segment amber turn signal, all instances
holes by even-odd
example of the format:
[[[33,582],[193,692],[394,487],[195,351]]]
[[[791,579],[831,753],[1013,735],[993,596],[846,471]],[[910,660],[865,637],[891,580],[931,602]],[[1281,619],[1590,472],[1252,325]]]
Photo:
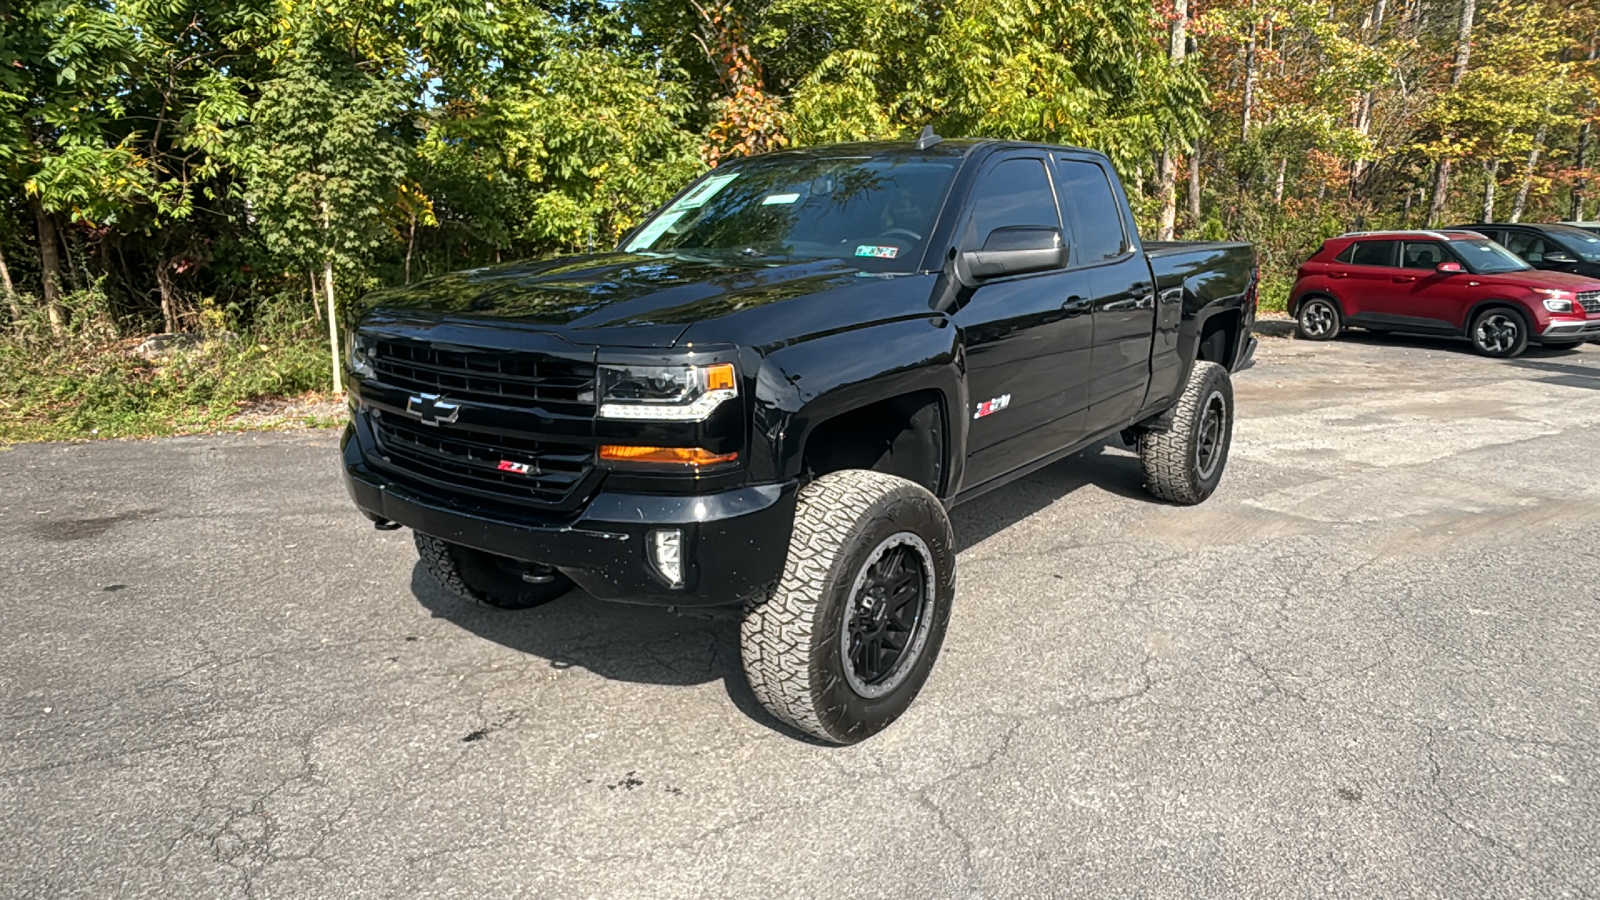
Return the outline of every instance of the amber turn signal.
[[[700,448],[687,448],[617,445],[600,445],[599,458],[604,461],[691,466],[702,466],[737,461],[737,452],[719,454]]]
[[[706,384],[704,388],[708,391],[731,390],[735,389],[735,373],[733,363],[722,363],[705,367]]]

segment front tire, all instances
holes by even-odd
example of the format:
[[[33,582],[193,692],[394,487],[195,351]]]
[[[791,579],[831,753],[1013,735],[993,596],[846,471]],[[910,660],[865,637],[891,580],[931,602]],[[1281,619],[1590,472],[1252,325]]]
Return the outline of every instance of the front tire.
[[[1525,350],[1529,342],[1529,327],[1521,314],[1507,307],[1495,307],[1480,312],[1473,320],[1469,328],[1468,337],[1477,352],[1487,357],[1503,359],[1515,357]]]
[[[883,730],[907,709],[929,676],[947,629],[955,587],[955,552],[953,532],[942,503],[928,490],[905,479],[862,469],[826,474],[800,489],[787,561],[777,586],[748,605],[740,630],[743,666],[755,696],[773,716],[822,741],[844,744],[859,742]]]
[[[1191,371],[1187,385],[1175,408],[1170,426],[1164,431],[1149,430],[1140,435],[1138,448],[1147,488],[1157,497],[1171,502],[1188,505],[1198,504],[1208,498],[1220,483],[1230,449],[1233,420],[1233,396],[1229,374],[1222,366],[1209,362],[1197,361]]]
[[[415,541],[420,558],[429,572],[447,592],[469,603],[505,610],[529,609],[553,601],[569,591],[574,584],[566,576],[547,566],[519,561],[451,543],[416,532]]]
[[[1335,338],[1342,331],[1342,316],[1336,304],[1326,297],[1314,296],[1302,301],[1297,311],[1296,320],[1297,335],[1304,340],[1325,341]]]

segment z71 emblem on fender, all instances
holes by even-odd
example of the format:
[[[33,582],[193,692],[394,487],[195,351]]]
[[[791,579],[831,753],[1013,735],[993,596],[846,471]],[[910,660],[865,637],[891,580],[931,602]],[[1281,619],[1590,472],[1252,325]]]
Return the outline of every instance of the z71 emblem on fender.
[[[1006,394],[997,398],[978,404],[973,419],[980,419],[1006,408],[1011,400],[1011,395]]]
[[[458,404],[442,399],[439,394],[423,393],[419,395],[411,395],[408,399],[406,412],[420,420],[423,424],[436,426],[440,424],[454,423],[459,416],[460,408]]]

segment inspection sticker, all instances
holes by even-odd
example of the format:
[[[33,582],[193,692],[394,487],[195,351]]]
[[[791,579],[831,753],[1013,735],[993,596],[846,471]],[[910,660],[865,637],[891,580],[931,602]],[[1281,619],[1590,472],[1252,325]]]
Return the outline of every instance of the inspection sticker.
[[[797,193],[776,193],[766,196],[762,201],[762,205],[790,205],[795,203],[801,196]]]
[[[886,259],[893,259],[897,257],[899,248],[892,246],[868,245],[859,245],[855,251],[855,256]]]

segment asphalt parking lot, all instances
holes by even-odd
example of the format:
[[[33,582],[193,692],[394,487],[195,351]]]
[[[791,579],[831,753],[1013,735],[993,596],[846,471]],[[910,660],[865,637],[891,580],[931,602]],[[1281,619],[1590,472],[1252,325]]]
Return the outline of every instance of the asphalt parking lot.
[[[850,749],[811,745],[777,729],[744,688],[729,624],[571,597],[532,612],[491,614],[452,602],[418,570],[409,532],[375,533],[351,508],[338,478],[332,431],[11,448],[0,453],[0,717],[0,897],[908,897],[1133,896],[1584,897],[1600,893],[1600,345],[1501,363],[1472,356],[1463,343],[1354,337],[1328,345],[1265,339],[1255,365],[1236,377],[1239,418],[1231,464],[1219,493],[1200,508],[1165,507],[1144,497],[1136,458],[1114,446],[1070,459],[954,512],[961,547],[958,601],[943,657],[913,710],[885,734]]]

